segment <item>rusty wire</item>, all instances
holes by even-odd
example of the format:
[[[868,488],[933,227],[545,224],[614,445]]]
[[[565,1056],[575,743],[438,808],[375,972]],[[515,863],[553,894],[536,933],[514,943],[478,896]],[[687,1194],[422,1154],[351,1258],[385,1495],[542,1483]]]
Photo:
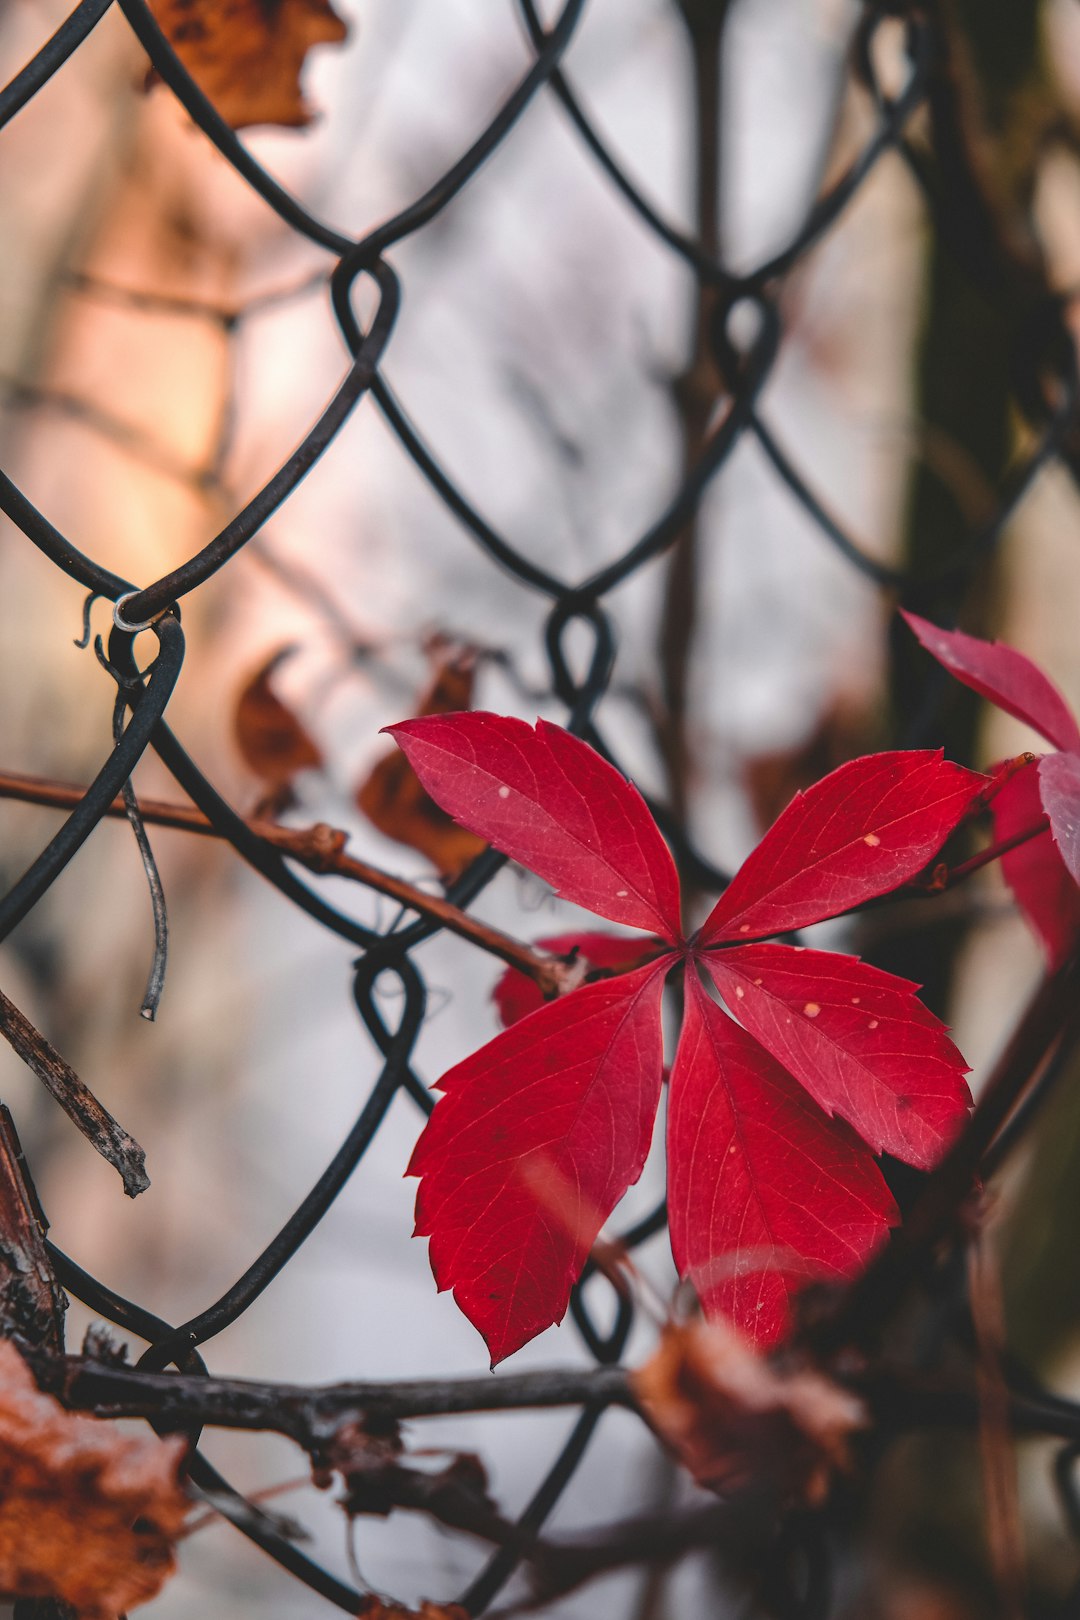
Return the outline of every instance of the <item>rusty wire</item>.
[[[835,224],[883,156],[899,156],[925,181],[908,134],[931,92],[940,42],[936,11],[914,4],[866,3],[852,49],[852,72],[870,92],[877,127],[847,172],[814,200],[787,245],[748,273],[734,275],[708,248],[665,219],[599,134],[573,86],[571,57],[585,0],[565,0],[553,24],[544,26],[532,0],[514,0],[535,53],[530,68],[475,142],[408,208],[355,240],[315,216],[258,163],[184,69],[144,0],[84,0],[0,95],[2,129],[63,66],[115,3],[164,82],[219,153],[290,229],[330,256],[325,285],[344,349],[345,375],[326,408],[279,470],[193,558],[155,581],[133,583],[82,552],[0,472],[0,506],[23,536],[86,591],[114,602],[114,627],[102,661],[117,683],[117,739],[92,786],[20,880],[0,901],[0,939],[6,938],[53,883],[127,783],[138,760],[152,748],[218,835],[294,904],[358,949],[353,991],[357,1012],[383,1059],[383,1067],[348,1136],[283,1228],[228,1290],[182,1324],[168,1323],[120,1297],[55,1248],[49,1249],[62,1286],[101,1315],[147,1342],[139,1376],[175,1367],[189,1382],[207,1374],[201,1350],[251,1305],[295,1255],[364,1158],[394,1097],[403,1090],[426,1112],[432,1099],[410,1062],[425,1011],[425,985],[410,953],[439,926],[418,916],[380,933],[323,899],[283,853],[232,809],[192,761],[166,723],[167,706],[184,658],[180,605],[257,537],[356,410],[379,409],[416,469],[489,560],[549,604],[545,635],[551,687],[570,729],[612,757],[601,730],[600,710],[615,668],[618,647],[604,600],[619,584],[670,549],[743,438],[755,438],[779,480],[846,562],[895,598],[917,608],[931,587],[958,609],[1041,469],[1063,453],[1078,416],[1075,362],[1061,307],[1047,293],[1018,362],[1017,392],[1034,433],[1033,447],[1008,473],[991,516],[948,561],[914,574],[877,561],[830,513],[760,409],[784,337],[782,295],[786,280]],[[403,291],[393,264],[393,247],[440,217],[543,93],[558,97],[589,157],[653,236],[690,269],[712,296],[711,353],[726,390],[723,408],[672,499],[610,562],[583,579],[560,578],[519,547],[474,506],[417,431],[384,374]],[[459,1600],[475,1615],[491,1605],[572,1477],[611,1398],[596,1389],[518,1523],[518,1535],[504,1542]],[[244,1501],[195,1450],[190,1477],[236,1525],[297,1579],[344,1612],[356,1612],[364,1596],[315,1563],[271,1517]],[[581,1284],[573,1293],[572,1316],[597,1366],[616,1369],[632,1325],[633,1305],[621,1294],[610,1330],[598,1327]],[[905,32],[906,82],[895,98],[874,77],[876,31],[899,15]],[[820,1546],[790,1526],[795,1558],[809,1571],[790,1612],[826,1613]],[[1058,1480],[1073,1519],[1076,1412],[1061,1402],[1057,1432],[1042,1397],[1026,1394],[1067,1445],[1059,1455]],[[669,809],[656,810],[682,861],[702,887],[722,888],[724,876],[699,855]],[[452,903],[466,908],[492,878],[502,860],[491,853],[478,859],[448,892]],[[584,678],[573,675],[565,640],[571,624],[587,629],[592,648]],[[140,626],[152,629],[159,647],[151,670],[138,669],[132,648]],[[735,341],[731,312],[750,303],[756,311],[756,336],[741,348]],[[390,1027],[373,992],[389,976],[400,988],[397,1023]],[[664,1225],[662,1206],[622,1237],[630,1249]],[[361,280],[376,293],[375,313],[362,325],[353,303]],[[930,688],[916,730],[931,730],[940,688]]]

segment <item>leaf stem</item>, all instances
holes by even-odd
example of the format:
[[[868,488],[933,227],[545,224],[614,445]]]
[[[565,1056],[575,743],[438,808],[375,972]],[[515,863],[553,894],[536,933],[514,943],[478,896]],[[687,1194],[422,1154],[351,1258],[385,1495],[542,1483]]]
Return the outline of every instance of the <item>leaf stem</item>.
[[[951,868],[942,863],[935,867],[929,879],[911,884],[926,894],[937,894],[953,888],[969,876],[1015,848],[1049,831],[1050,825],[1049,818],[1044,815],[1033,825],[1009,836],[994,842],[968,859]]]

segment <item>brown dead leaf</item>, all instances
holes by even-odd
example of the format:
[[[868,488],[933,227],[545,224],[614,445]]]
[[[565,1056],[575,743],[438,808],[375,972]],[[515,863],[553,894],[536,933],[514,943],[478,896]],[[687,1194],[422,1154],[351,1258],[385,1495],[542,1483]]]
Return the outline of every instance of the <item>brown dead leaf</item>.
[[[649,1424],[700,1485],[724,1493],[753,1482],[770,1481],[788,1497],[795,1496],[812,1505],[822,1502],[832,1473],[850,1467],[848,1444],[851,1434],[866,1425],[867,1415],[861,1400],[812,1369],[779,1372],[722,1324],[697,1322],[666,1327],[656,1354],[631,1376],[634,1391]]]
[[[444,883],[450,884],[487,847],[484,841],[458,824],[429,798],[402,752],[397,750],[378,762],[356,793],[356,804],[373,825],[387,836],[420,852],[435,865]],[[475,675],[475,650],[436,636],[427,647],[432,668],[429,683],[415,712],[419,716],[451,713],[470,709]]]
[[[293,801],[293,780],[302,769],[321,768],[323,761],[321,752],[295,715],[276,694],[271,683],[274,672],[293,651],[292,646],[276,650],[247,680],[238,697],[234,713],[234,736],[240,754],[251,771],[265,783],[266,795],[260,807],[260,813],[269,814],[288,808]]]
[[[29,1370],[12,1344],[0,1340],[0,1593],[8,1597],[54,1597],[73,1605],[85,1620],[103,1620],[156,1596],[174,1568],[173,1543],[182,1530],[189,1503],[178,1482],[178,1468],[187,1448],[183,1439],[125,1435],[114,1423],[67,1413],[56,1400],[39,1392]]]
[[[222,116],[234,129],[262,123],[296,127],[308,124],[313,116],[301,93],[299,80],[309,49],[318,44],[340,44],[347,36],[346,24],[327,0],[151,0],[151,9],[185,67]]]

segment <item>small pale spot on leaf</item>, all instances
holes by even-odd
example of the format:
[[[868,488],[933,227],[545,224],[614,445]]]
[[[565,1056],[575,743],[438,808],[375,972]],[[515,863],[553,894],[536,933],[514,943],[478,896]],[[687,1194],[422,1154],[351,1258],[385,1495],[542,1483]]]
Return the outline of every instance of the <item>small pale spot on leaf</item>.
[[[807,1002],[804,1006],[803,1011],[805,1015],[810,1018],[816,1018],[820,1012],[820,1005],[814,1002]]]
[[[498,788],[498,795],[500,799],[508,799],[510,796],[510,787],[503,785]]]
[[[869,1026],[868,1026],[871,1030],[879,1027],[879,1022],[876,1018],[870,1021]]]
[[[740,933],[748,933],[750,930],[750,924],[746,923],[740,926]]]
[[[877,834],[870,832],[865,835],[863,841],[868,847],[877,847],[880,843],[880,838]]]
[[[736,986],[735,993],[738,999],[743,999],[745,994],[744,988],[741,986]]]
[[[851,1001],[852,1005],[859,1005],[861,1001],[861,997],[857,996],[852,996]]]

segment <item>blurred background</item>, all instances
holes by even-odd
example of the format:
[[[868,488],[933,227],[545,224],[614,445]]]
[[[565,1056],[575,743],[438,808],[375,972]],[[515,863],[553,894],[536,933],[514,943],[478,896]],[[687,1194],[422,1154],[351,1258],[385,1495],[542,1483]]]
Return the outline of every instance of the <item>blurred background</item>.
[[[286,229],[222,160],[164,86],[146,87],[146,59],[115,10],[0,137],[0,455],[15,481],[84,552],[140,582],[187,558],[260,486],[308,429],[346,368],[328,302],[328,257]],[[11,1051],[0,1049],[0,1093],[15,1115],[57,1244],[111,1286],[174,1322],[195,1313],[242,1272],[332,1157],[380,1067],[350,999],[350,952],[286,903],[224,848],[176,831],[153,831],[173,925],[167,984],[156,1024],[138,1017],[153,940],[145,880],[127,824],[107,822],[0,952],[2,985],[146,1149],[152,1188],[132,1203]],[[544,93],[453,206],[390,253],[405,292],[384,372],[423,436],[489,521],[547,569],[577,579],[620,553],[666,504],[724,395],[701,334],[710,310],[690,269],[629,209],[583,147],[553,95]],[[346,828],[356,852],[437,892],[438,869],[365,815],[385,788],[379,727],[418,711],[439,675],[478,707],[561,720],[542,644],[545,604],[480,553],[365,400],[307,480],[242,554],[184,604],[189,655],[169,718],[199,764],[239,809]],[[909,654],[894,631],[895,596],[842,556],[749,434],[714,479],[680,545],[609,596],[620,652],[601,720],[621,762],[647,790],[674,806],[703,854],[730,870],[798,788],[867,746],[902,745],[911,723]],[[825,510],[877,562],[902,568],[951,555],[996,512],[1007,471],[1038,438],[1016,401],[1014,325],[936,228],[909,163],[890,149],[781,286],[782,348],[760,411]],[[600,129],[660,210],[744,272],[787,245],[813,202],[872,139],[879,115],[851,63],[862,7],[842,0],[590,0],[565,65]],[[307,56],[308,128],[245,130],[252,152],[319,215],[357,236],[415,199],[478,134],[532,60],[517,8],[487,0],[339,0],[350,37]],[[437,1298],[403,1174],[421,1117],[400,1095],[363,1165],[294,1263],[211,1349],[215,1372],[302,1381],[482,1372],[485,1347],[446,1295]],[[1080,10],[1073,0],[957,0],[947,19],[972,156],[1007,240],[1001,258],[1038,274],[1072,323],[1080,290]],[[1,769],[87,783],[109,750],[113,687],[79,637],[81,591],[6,523],[0,531]],[[898,1444],[877,1475],[860,1562],[844,1568],[837,1612],[914,1620],[992,1613],[976,1446]],[[863,930],[821,934],[921,981],[972,1065],[976,1089],[1042,971],[1038,947],[993,874],[927,910],[891,908]],[[1011,1343],[1063,1390],[1080,1387],[1080,1281],[1075,1262],[1080,1116],[1065,1084],[992,1205]],[[1080,501],[1067,454],[1042,469],[960,598],[923,604],[1023,648],[1080,704]],[[154,1614],[313,1617],[326,1607],[220,1523],[192,1536]],[[638,1423],[609,1413],[552,1522],[563,1531],[690,1498]],[[416,1069],[429,1082],[494,1032],[493,960],[444,935],[417,953],[431,996]],[[453,1596],[480,1566],[483,1551],[416,1516],[357,1525],[353,1555],[367,1584],[404,1600]],[[273,1503],[304,1521],[314,1555],[348,1579],[345,1523],[284,1440],[216,1434],[206,1450],[245,1491],[299,1483]],[[425,1424],[416,1443],[482,1453],[499,1503],[520,1510],[573,1420],[542,1413]],[[613,1577],[552,1611],[650,1620],[735,1612],[704,1556],[668,1575]],[[1047,1613],[1078,1573],[1042,1447],[1024,1446],[1021,1475],[1030,1578]],[[478,913],[524,940],[566,930],[582,917],[510,868],[481,897]],[[978,765],[1033,744],[1020,726],[949,695],[931,741]],[[10,78],[68,11],[54,0],[9,0],[0,10],[0,73]],[[57,826],[54,810],[0,803],[0,867],[12,882]],[[521,1351],[515,1368],[589,1360],[569,1322]],[[901,23],[874,33],[876,71],[893,94],[906,75]],[[394,904],[338,879],[329,897],[375,927],[390,926]],[[663,1234],[638,1251],[641,1268],[666,1298],[675,1278]],[[298,746],[282,769],[251,737],[268,713]],[[663,1195],[656,1161],[615,1221],[624,1226]],[[141,794],[179,797],[149,757],[135,779]],[[934,163],[929,114],[910,122],[912,150]],[[626,1359],[648,1354],[657,1326],[641,1317]],[[90,1314],[73,1304],[67,1342],[77,1348]]]

